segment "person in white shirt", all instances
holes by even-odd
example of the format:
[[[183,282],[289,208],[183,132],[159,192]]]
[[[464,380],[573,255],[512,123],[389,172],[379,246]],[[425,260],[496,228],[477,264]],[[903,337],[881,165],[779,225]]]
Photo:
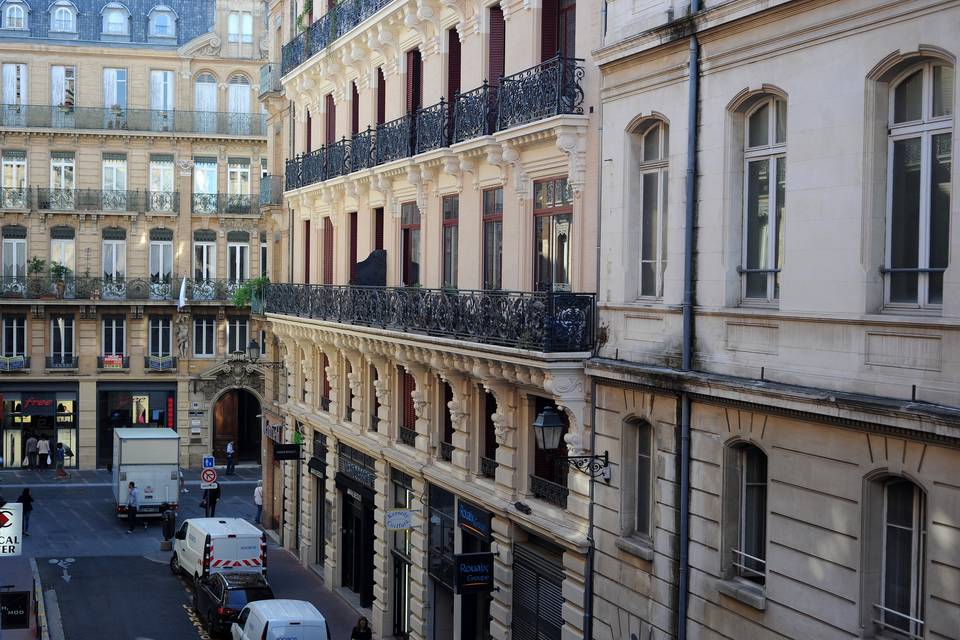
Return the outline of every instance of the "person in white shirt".
[[[254,491],[253,498],[256,509],[256,514],[255,523],[260,524],[261,520],[263,503],[263,492],[262,481],[258,481]]]
[[[40,470],[48,468],[51,464],[50,457],[50,443],[48,439],[44,437],[41,437],[38,442],[37,449],[39,456],[39,466]]]
[[[229,441],[226,447],[227,465],[226,471],[226,475],[232,475],[234,472],[234,445],[233,441]]]

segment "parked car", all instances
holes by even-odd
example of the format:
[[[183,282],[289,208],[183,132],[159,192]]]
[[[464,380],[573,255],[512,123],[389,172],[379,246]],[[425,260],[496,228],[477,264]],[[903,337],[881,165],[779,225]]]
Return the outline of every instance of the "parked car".
[[[177,575],[184,573],[197,580],[211,574],[226,572],[265,575],[267,566],[267,546],[265,534],[255,526],[240,518],[192,518],[184,521],[175,536],[170,565],[171,571]]]
[[[276,599],[253,602],[244,607],[237,619],[231,626],[232,640],[330,640],[329,628],[323,615],[310,602],[295,600]]]
[[[251,602],[274,599],[274,595],[267,581],[262,575],[254,573],[214,573],[200,579],[196,584],[193,595],[193,606],[205,628],[211,635],[227,632],[243,608]]]

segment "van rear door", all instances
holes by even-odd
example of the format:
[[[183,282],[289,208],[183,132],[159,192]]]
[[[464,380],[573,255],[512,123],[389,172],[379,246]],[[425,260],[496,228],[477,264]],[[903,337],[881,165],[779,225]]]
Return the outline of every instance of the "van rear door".
[[[242,535],[229,534],[225,536],[213,538],[210,566],[211,572],[221,572],[225,571],[238,572],[262,572],[264,568],[264,562],[261,552],[261,540],[260,536],[246,534]]]
[[[267,640],[329,640],[326,623],[319,620],[307,620],[303,621],[269,621],[265,636]]]

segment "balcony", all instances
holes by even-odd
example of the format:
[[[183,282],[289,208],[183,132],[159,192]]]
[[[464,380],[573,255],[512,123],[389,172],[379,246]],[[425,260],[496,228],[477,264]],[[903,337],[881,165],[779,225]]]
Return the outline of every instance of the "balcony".
[[[45,358],[45,368],[49,370],[73,370],[78,368],[78,361],[76,357],[71,355],[57,355],[53,356],[49,356]]]
[[[493,459],[485,457],[480,457],[480,463],[479,468],[481,476],[487,478],[495,478],[498,463]]]
[[[22,355],[16,356],[0,356],[0,373],[15,373],[28,372],[30,368],[30,358]]]
[[[193,214],[198,215],[260,215],[259,196],[255,194],[193,193],[191,199],[191,209]]]
[[[274,63],[268,63],[260,66],[259,97],[261,98],[270,93],[281,92],[282,88],[280,80],[280,66]]]
[[[273,206],[282,204],[283,190],[282,176],[271,175],[261,177],[260,186],[259,203],[260,207]]]
[[[177,358],[173,356],[152,356],[144,356],[144,370],[150,372],[162,372],[177,371]]]
[[[182,133],[235,136],[266,136],[266,115],[258,113],[243,113],[188,111],[85,107],[69,107],[38,105],[1,105],[0,110],[0,128],[17,129],[61,129],[129,132]]]
[[[392,0],[347,0],[338,4],[282,47],[281,74],[285,75],[387,5]]]
[[[106,371],[125,371],[129,370],[129,357],[127,356],[115,355],[97,356],[97,368]]]
[[[0,188],[0,209],[31,210],[50,212],[70,212],[169,213],[174,214],[179,212],[179,192],[160,192],[129,190],[59,189],[37,187],[25,188]]]
[[[58,282],[48,272],[18,277],[0,277],[0,299],[103,301],[178,301],[182,277],[174,275],[162,277],[108,277],[67,275],[63,280]],[[188,302],[215,302],[232,301],[233,294],[241,283],[235,280],[221,279],[199,279],[187,278],[185,295]]]
[[[440,458],[445,461],[449,462],[452,461],[454,447],[452,443],[444,442],[440,442]]]
[[[530,491],[533,496],[555,506],[566,509],[569,490],[566,486],[541,478],[535,475],[530,475]]]
[[[398,331],[545,352],[585,352],[593,347],[596,304],[593,293],[528,292],[429,289],[416,287],[362,287],[327,285],[269,284],[266,289],[265,310],[269,313]]]
[[[416,447],[416,438],[417,432],[413,429],[403,427],[399,427],[399,437],[398,439],[400,443],[408,446],[414,448]]]
[[[534,67],[500,80],[499,88],[485,84],[476,89],[456,95],[451,103],[442,100],[437,104],[377,126],[355,136],[286,161],[285,187],[288,191],[394,161],[411,157],[557,115],[582,114],[583,90],[581,86],[584,72],[582,60],[558,56]]]

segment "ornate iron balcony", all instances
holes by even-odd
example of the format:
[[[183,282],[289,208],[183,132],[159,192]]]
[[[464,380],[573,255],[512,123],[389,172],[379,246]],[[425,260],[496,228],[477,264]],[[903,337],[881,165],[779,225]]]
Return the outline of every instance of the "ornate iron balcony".
[[[142,300],[173,301],[178,300],[183,276],[172,275],[140,277],[112,276],[78,276],[71,273],[58,281],[47,272],[38,274],[0,278],[0,298],[48,300]],[[223,279],[199,279],[187,278],[186,300],[196,302],[215,301],[219,302],[232,300],[233,294],[241,283],[235,280]]]
[[[531,474],[530,479],[530,489],[533,496],[537,498],[566,510],[569,491],[567,487],[539,477]]]
[[[497,87],[489,85],[486,80],[482,86],[469,92],[458,94],[454,100],[454,108],[452,134],[452,143],[457,143],[495,133],[496,129],[498,103],[497,96]]]
[[[593,328],[596,309],[595,295],[591,293],[490,291],[429,289],[416,287],[363,287],[328,285],[268,284],[266,295],[266,312],[404,332],[447,337],[462,340],[546,352],[588,352],[593,346]]]
[[[451,106],[441,98],[439,103],[430,107],[419,110],[416,115],[416,123],[415,132],[416,136],[415,153],[421,153],[448,146],[450,142],[451,122]]]
[[[558,56],[541,64],[500,80],[498,112],[498,130],[503,130],[552,116],[563,114],[582,114],[583,89],[581,85],[585,70],[580,59],[562,57]]]
[[[74,369],[78,368],[78,362],[76,356],[66,355],[57,355],[53,356],[49,356],[45,358],[45,369]]]
[[[26,187],[20,188],[4,188],[0,189],[0,208],[5,209],[29,209],[31,205],[30,190]]]
[[[399,443],[415,448],[416,444],[416,436],[417,434],[415,430],[403,427],[399,427],[398,431],[399,433]]]
[[[149,212],[179,213],[180,200],[178,191],[148,191],[146,194],[146,210]]]
[[[193,214],[200,215],[259,215],[259,195],[253,194],[197,193],[193,193],[191,197],[191,209]]]
[[[481,456],[480,461],[480,475],[489,478],[494,478],[498,464],[495,460]]]
[[[454,450],[454,446],[450,443],[446,442],[440,442],[440,456],[442,460],[448,461],[452,461],[452,455]]]
[[[97,365],[98,369],[109,370],[129,370],[129,356],[111,355],[105,356],[97,356]]]
[[[38,210],[45,211],[95,211],[136,212],[144,210],[145,193],[138,191],[99,190],[87,189],[62,189],[42,188],[38,187],[36,205]]]
[[[126,131],[165,133],[188,133],[253,136],[266,136],[266,115],[258,113],[241,113],[142,109],[87,107],[72,107],[37,105],[1,105],[0,110],[0,128],[12,128]]]
[[[30,368],[30,356],[16,355],[18,356],[0,356],[0,373],[27,372]]]
[[[314,22],[282,47],[281,74],[285,75],[311,57],[348,32],[388,4],[391,0],[347,0],[338,4]]]
[[[144,356],[144,367],[145,371],[175,371],[177,368],[177,358],[171,355],[161,356],[147,355],[149,356]]]

